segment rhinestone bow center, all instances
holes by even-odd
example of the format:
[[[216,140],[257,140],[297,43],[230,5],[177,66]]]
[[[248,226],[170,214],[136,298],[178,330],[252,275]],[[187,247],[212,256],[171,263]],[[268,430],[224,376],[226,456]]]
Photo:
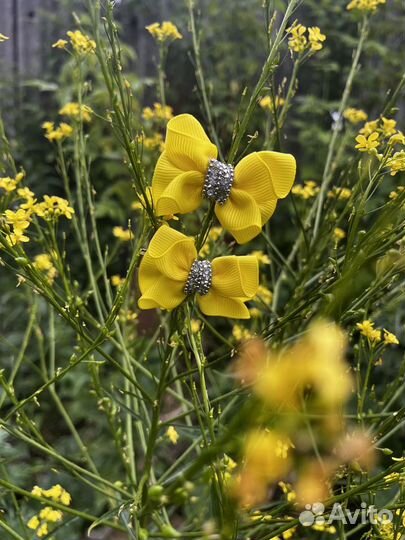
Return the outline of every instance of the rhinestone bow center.
[[[208,293],[212,283],[212,265],[210,261],[206,260],[195,260],[192,265],[184,290],[185,294],[188,295],[192,294],[196,292],[201,295],[205,295]]]
[[[212,200],[221,205],[223,205],[228,200],[234,180],[234,169],[232,165],[226,164],[214,159],[210,159],[208,168],[205,179],[203,191],[203,197]]]

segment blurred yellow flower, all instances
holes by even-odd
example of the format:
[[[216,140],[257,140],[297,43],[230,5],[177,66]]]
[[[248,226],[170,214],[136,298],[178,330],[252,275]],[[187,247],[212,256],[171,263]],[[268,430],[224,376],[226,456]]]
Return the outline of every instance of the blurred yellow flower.
[[[343,117],[351,123],[356,124],[361,122],[365,122],[367,119],[367,115],[363,110],[354,108],[352,107],[348,107],[343,113]]]
[[[328,193],[328,197],[331,198],[336,198],[342,200],[346,200],[350,198],[352,194],[352,190],[350,188],[334,186]]]
[[[308,180],[304,182],[304,185],[300,184],[293,185],[291,192],[295,195],[305,200],[316,196],[319,191],[319,187],[318,187],[316,182],[312,180]]]
[[[110,277],[111,281],[111,282],[114,287],[120,287],[124,284],[125,280],[126,279],[118,275],[114,275]]]
[[[349,10],[356,10],[366,12],[375,12],[377,8],[380,4],[385,4],[387,0],[353,0],[345,7]]]
[[[362,335],[366,337],[369,341],[373,343],[377,343],[381,341],[381,331],[374,328],[374,324],[375,323],[368,319],[361,322],[362,323],[357,323],[356,326]]]
[[[160,43],[173,41],[178,39],[182,39],[182,35],[177,28],[171,21],[165,21],[161,23],[154,23],[149,25],[145,27],[147,31],[151,34],[154,39]]]
[[[344,230],[338,227],[335,227],[333,233],[334,237],[337,242],[345,238],[346,236],[346,234]]]
[[[391,333],[385,329],[383,331],[383,339],[385,344],[390,344],[399,345],[399,341],[395,334]]]
[[[10,39],[10,38],[1,33],[0,34],[0,43],[3,42],[4,42]]]
[[[255,250],[250,254],[256,256],[259,262],[259,264],[266,265],[272,264],[271,263],[271,261],[268,255],[263,252],[264,251],[259,250]]]
[[[179,435],[174,426],[169,426],[167,430],[166,431],[166,435],[172,444],[177,444],[179,437]]]
[[[392,119],[388,119],[384,117],[381,118],[382,124],[381,129],[383,134],[385,137],[389,137],[395,134],[396,132],[396,124],[397,124],[396,120]]]
[[[405,172],[405,151],[401,150],[403,151],[395,152],[393,156],[387,160],[387,165],[390,169],[390,174],[391,176],[395,176],[398,172]]]
[[[150,106],[143,109],[142,116],[144,120],[170,120],[173,116],[173,108],[167,105],[163,106],[161,103],[155,102],[152,109]]]
[[[250,339],[253,338],[253,334],[246,328],[245,328],[240,325],[236,324],[237,325],[234,325],[232,330],[232,334],[236,341],[245,341]]]
[[[68,123],[61,122],[56,129],[53,122],[45,122],[41,125],[45,131],[45,137],[50,141],[61,141],[66,138],[72,135],[73,129]]]
[[[74,31],[68,31],[67,34],[70,39],[73,48],[77,54],[81,55],[85,55],[90,53],[94,53],[96,49],[96,44],[94,40],[90,39],[87,35],[83,34],[79,29]]]
[[[52,44],[52,48],[55,48],[64,49],[68,43],[68,41],[64,39],[59,39],[54,43]]]
[[[123,242],[128,242],[134,238],[134,235],[132,231],[128,229],[124,229],[123,227],[119,226],[115,226],[112,231],[114,236]]]
[[[71,117],[78,120],[81,119],[85,122],[91,122],[91,115],[94,111],[88,106],[83,104],[81,105],[75,102],[69,102],[64,105],[59,111],[59,115]]]
[[[277,109],[283,106],[286,100],[282,97],[277,95],[274,99],[274,107],[273,104],[273,100],[271,96],[267,95],[260,99],[259,104],[263,109],[267,109],[273,112],[274,112],[274,109]]]

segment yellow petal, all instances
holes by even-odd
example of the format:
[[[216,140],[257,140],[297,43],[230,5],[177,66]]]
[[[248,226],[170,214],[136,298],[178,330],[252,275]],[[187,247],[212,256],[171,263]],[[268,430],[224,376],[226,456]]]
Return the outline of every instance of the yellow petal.
[[[179,213],[182,214],[195,211],[202,204],[202,188],[204,180],[204,176],[197,171],[190,171],[179,174],[173,181],[172,180],[157,200],[156,205],[156,214],[160,216]]]
[[[249,241],[260,233],[262,226],[262,219],[259,207],[250,194],[239,189],[233,188],[229,198],[224,205],[215,205],[215,213],[223,228],[230,232],[240,245]]]
[[[152,239],[140,265],[138,278],[140,290],[142,295],[138,303],[141,309],[150,309],[156,307],[162,307],[166,309],[172,309],[180,304],[185,299],[184,288],[191,266],[197,255],[194,240],[164,224],[157,231]]]
[[[230,256],[218,257],[212,261],[212,269],[213,273],[212,282],[212,289],[222,296],[238,298],[247,300],[254,297],[258,288],[258,258],[254,256]]]
[[[291,189],[295,179],[296,169],[296,159],[290,154],[268,151],[263,151],[256,153],[267,167],[270,175],[274,191],[278,198],[283,198],[287,196]]]
[[[201,310],[205,315],[212,316],[221,316],[231,318],[247,319],[251,317],[248,309],[245,305],[242,300],[235,298],[230,298],[222,296],[212,289],[209,293],[203,296],[197,295],[197,302]]]
[[[156,165],[152,182],[152,193],[157,215],[163,215],[177,213],[187,213],[195,210],[201,203],[204,180],[209,160],[217,157],[217,149],[209,140],[200,123],[192,115],[184,114],[175,117],[168,122],[165,146],[165,150],[160,157]],[[174,186],[170,185],[175,182]]]

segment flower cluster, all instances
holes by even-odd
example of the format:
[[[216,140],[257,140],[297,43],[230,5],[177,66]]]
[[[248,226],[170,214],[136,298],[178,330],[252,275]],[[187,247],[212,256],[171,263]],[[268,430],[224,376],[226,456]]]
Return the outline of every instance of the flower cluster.
[[[156,102],[153,104],[153,108],[149,107],[145,107],[142,112],[142,117],[144,120],[161,121],[167,121],[173,118],[173,111],[172,107],[166,105],[162,105],[161,103]]]
[[[300,184],[296,184],[292,189],[292,193],[297,196],[305,200],[315,197],[319,193],[319,188],[316,182],[312,180],[308,180],[304,182],[304,185]]]
[[[132,231],[128,229],[124,229],[123,227],[119,226],[115,226],[113,229],[113,236],[122,242],[127,242],[131,241],[134,237],[134,235]]]
[[[374,12],[377,10],[378,6],[386,3],[386,0],[351,0],[346,7],[349,10],[356,10],[362,12]]]
[[[66,138],[71,136],[73,132],[73,128],[68,124],[62,121],[56,128],[54,122],[47,121],[42,124],[42,126],[45,131],[45,136],[50,142],[56,141],[56,142],[64,140]]]
[[[14,178],[8,177],[0,177],[0,189],[5,191],[7,193],[13,192],[13,191],[17,190],[17,187],[24,177],[24,173],[20,171]]]
[[[341,200],[346,200],[350,198],[352,194],[352,190],[349,188],[345,187],[333,186],[333,188],[332,189],[328,191],[328,197],[333,199],[334,198]]]
[[[277,109],[282,107],[285,103],[285,99],[283,97],[276,95],[273,101],[272,96],[266,95],[260,99],[259,104],[263,109],[265,109],[269,110],[274,113]]]
[[[31,517],[27,523],[28,528],[35,531],[36,535],[40,538],[48,535],[50,531],[49,528],[54,524],[62,521],[63,517],[63,512],[50,506],[46,506],[41,509],[39,513]],[[69,506],[71,502],[71,497],[69,493],[58,484],[47,490],[42,489],[38,486],[34,486],[32,490],[32,494],[38,497],[48,498],[53,501],[61,504],[65,506]]]
[[[94,40],[90,39],[86,34],[83,34],[79,29],[74,31],[68,31],[66,35],[70,38],[70,42],[74,50],[78,55],[83,56],[91,53],[95,53],[96,48],[96,44]]]
[[[322,34],[319,27],[310,27],[307,29],[303,24],[296,24],[286,30],[289,35],[288,44],[291,51],[297,53],[302,53],[308,50],[313,53],[322,49],[323,47],[323,43],[326,39],[326,35]]]
[[[368,117],[367,114],[363,110],[354,108],[352,107],[348,107],[343,113],[343,117],[349,122],[353,124],[357,124],[366,121]]]
[[[42,202],[37,203],[34,210],[36,215],[48,221],[51,221],[57,219],[62,216],[66,217],[68,219],[72,219],[74,212],[74,210],[66,199],[56,196],[45,195]]]
[[[76,120],[83,120],[83,122],[90,122],[93,111],[89,106],[83,104],[81,105],[76,102],[69,102],[64,105],[59,111],[59,115],[70,117]]]
[[[58,273],[57,270],[53,264],[53,258],[57,254],[53,253],[53,257],[47,253],[43,253],[35,256],[33,264],[34,268],[41,272],[46,274],[47,280],[49,284],[52,284],[57,276]]]
[[[178,39],[182,39],[182,35],[177,28],[172,22],[168,21],[164,21],[161,23],[153,23],[145,27],[148,32],[149,32],[156,41],[162,43],[166,42],[170,42]]]
[[[391,344],[396,345],[400,344],[398,338],[392,333],[384,329],[383,330],[374,328],[374,322],[368,319],[356,324],[357,329],[359,330],[361,334],[367,338],[371,344],[376,344],[382,342],[386,345],[390,345]]]

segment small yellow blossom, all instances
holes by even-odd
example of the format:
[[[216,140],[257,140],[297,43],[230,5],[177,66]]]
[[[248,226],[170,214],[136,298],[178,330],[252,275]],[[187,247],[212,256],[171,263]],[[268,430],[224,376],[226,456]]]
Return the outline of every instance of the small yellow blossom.
[[[274,112],[274,110],[279,108],[283,106],[285,102],[284,98],[280,96],[275,96],[274,103],[273,105],[273,100],[271,96],[267,95],[260,99],[259,104],[263,109],[267,109],[273,112]]]
[[[383,331],[383,339],[385,344],[390,344],[399,345],[399,341],[395,334],[391,333],[385,329]]]
[[[391,136],[389,140],[389,144],[392,145],[398,144],[405,145],[405,135],[399,130]]]
[[[68,41],[64,39],[59,39],[54,43],[52,44],[52,48],[55,48],[64,49],[68,43]]]
[[[360,333],[368,339],[373,343],[377,343],[381,341],[381,331],[374,328],[374,322],[372,322],[372,321],[368,319],[356,324],[356,327],[359,329]]]
[[[156,22],[145,27],[155,40],[161,43],[175,41],[173,40],[182,39],[182,35],[177,28],[171,21],[165,21],[160,24]]]
[[[200,330],[201,326],[201,322],[200,320],[192,319],[191,322],[191,329],[192,333],[198,333]]]
[[[377,131],[379,122],[378,120],[372,120],[374,121],[369,121],[365,123],[363,127],[360,131],[359,133],[367,137],[373,133],[373,132]]]
[[[352,194],[352,192],[350,188],[334,186],[328,193],[328,197],[331,198],[336,198],[340,200],[346,200],[350,198]]]
[[[309,27],[308,30],[308,38],[310,43],[310,47],[312,51],[316,51],[321,50],[323,46],[323,43],[326,39],[326,35],[322,34],[319,27]]]
[[[73,48],[77,54],[81,55],[85,55],[90,53],[94,53],[96,48],[96,44],[94,40],[90,39],[87,35],[83,34],[79,29],[74,31],[68,31],[67,34],[70,39]]]
[[[163,106],[161,103],[155,102],[152,109],[150,106],[143,109],[142,116],[144,120],[155,120],[160,121],[162,120],[167,121],[173,118],[173,108],[167,105]]]
[[[60,510],[56,510],[51,507],[47,506],[48,507],[45,507],[40,511],[39,516],[42,520],[53,523],[60,521],[63,519],[63,515],[61,511]]]
[[[0,34],[0,43],[3,42],[4,42],[10,39],[10,38],[1,33]]]
[[[250,316],[253,318],[257,318],[261,317],[262,313],[258,308],[254,307],[249,309]]]
[[[251,255],[255,255],[258,260],[259,264],[266,265],[272,264],[270,259],[269,256],[262,251],[260,250],[256,250],[251,253]]]
[[[144,137],[142,141],[143,143],[143,147],[148,150],[157,150],[161,153],[164,149],[164,141],[163,137],[161,133],[157,133],[151,137]]]
[[[389,137],[395,134],[396,132],[396,121],[393,119],[388,119],[384,117],[381,118],[382,124],[381,129],[383,134],[385,137]]]
[[[38,528],[36,532],[37,536],[41,538],[42,537],[46,536],[48,533],[48,527],[47,523],[42,523]]]
[[[256,299],[268,305],[272,304],[273,294],[269,289],[262,285],[259,285],[257,291],[255,298]]]
[[[346,234],[344,230],[338,227],[336,227],[333,232],[335,240],[337,242],[345,238],[346,236]]]
[[[376,154],[376,149],[379,145],[379,140],[378,142],[379,135],[377,132],[373,132],[367,137],[361,134],[358,135],[355,140],[358,144],[354,147],[361,152],[366,152],[370,154]]]
[[[304,185],[300,184],[294,185],[291,191],[293,194],[305,200],[315,197],[319,191],[319,187],[318,187],[316,182],[312,180],[308,180],[304,182]]]
[[[234,325],[232,330],[232,334],[236,341],[244,341],[249,340],[253,338],[253,334],[246,328],[243,327],[239,325]]]
[[[177,444],[179,437],[179,435],[174,426],[169,426],[166,432],[166,435],[172,444]]]
[[[39,270],[42,271],[46,271],[50,269],[53,265],[52,260],[49,254],[44,253],[36,256],[34,260],[34,267]]]
[[[27,523],[27,527],[34,530],[38,528],[40,524],[40,521],[37,515],[35,515],[31,517]]]
[[[34,193],[27,187],[23,187],[25,188],[18,188],[17,193],[20,198],[27,200],[31,200],[34,196]]]
[[[385,4],[387,0],[351,0],[346,7],[349,10],[357,10],[361,12],[375,12],[380,4]]]
[[[24,230],[29,227],[30,223],[30,215],[26,211],[22,209],[16,210],[18,211],[6,210],[4,214],[6,221],[6,223],[16,228]]]
[[[306,27],[300,24],[296,24],[296,25],[287,29],[287,33],[291,35],[290,36],[288,41],[288,45],[291,51],[301,53],[305,50],[308,42],[305,36],[306,31]]]
[[[73,129],[68,123],[61,122],[56,129],[53,122],[45,122],[41,125],[45,131],[45,137],[50,141],[61,141],[66,138],[72,135]]]
[[[393,156],[387,160],[387,165],[390,169],[390,174],[391,176],[395,176],[398,172],[404,172],[405,170],[405,151],[402,150],[398,152],[395,152]]]
[[[343,113],[343,117],[351,123],[356,124],[361,122],[365,122],[367,119],[367,115],[363,110],[354,108],[352,107],[348,107]]]
[[[128,229],[124,229],[124,228],[120,226],[117,226],[113,228],[113,235],[121,241],[124,242],[128,242],[134,238],[133,232],[132,231]]]
[[[126,279],[118,275],[113,275],[111,278],[111,282],[114,287],[120,287],[124,284],[125,280]]]
[[[80,107],[80,104],[75,102],[69,102],[64,105],[59,111],[59,115],[71,117],[77,120],[81,119],[85,122],[91,122],[91,115],[93,111],[89,106],[82,104]]]
[[[43,218],[48,221],[62,216],[66,217],[68,219],[72,219],[74,213],[74,209],[70,206],[67,200],[57,196],[51,196],[45,195],[43,201],[34,206],[34,211],[38,216]]]

